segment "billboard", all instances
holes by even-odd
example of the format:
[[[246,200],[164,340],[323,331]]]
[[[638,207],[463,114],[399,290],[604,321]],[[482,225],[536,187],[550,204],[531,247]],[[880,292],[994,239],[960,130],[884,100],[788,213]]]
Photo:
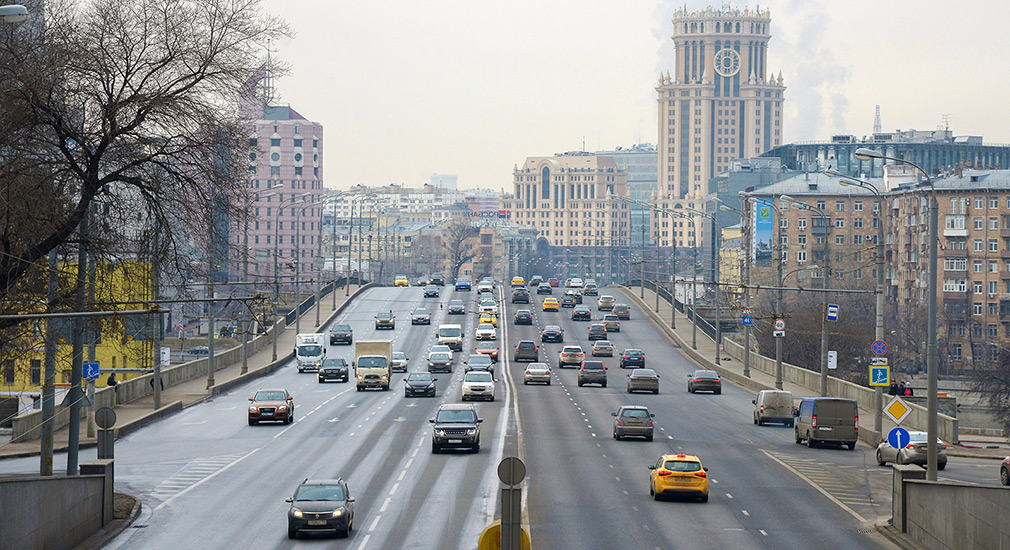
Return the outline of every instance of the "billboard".
[[[752,212],[752,225],[753,229],[752,242],[752,261],[771,260],[774,248],[774,201],[758,199],[754,201]]]

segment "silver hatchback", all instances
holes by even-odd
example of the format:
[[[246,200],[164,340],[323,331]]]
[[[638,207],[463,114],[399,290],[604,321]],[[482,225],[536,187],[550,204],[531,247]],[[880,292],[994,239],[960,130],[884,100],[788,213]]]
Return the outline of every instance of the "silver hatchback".
[[[534,362],[527,365],[524,375],[524,386],[533,383],[542,383],[547,385],[551,385],[551,370],[547,363]]]
[[[653,419],[655,415],[650,413],[646,407],[635,405],[624,405],[616,412],[611,413],[615,418],[613,432],[613,437],[616,441],[628,436],[643,437],[648,441],[653,441]]]
[[[631,393],[635,391],[648,391],[658,395],[659,391],[659,375],[652,369],[646,369],[634,369],[628,376],[627,392]]]

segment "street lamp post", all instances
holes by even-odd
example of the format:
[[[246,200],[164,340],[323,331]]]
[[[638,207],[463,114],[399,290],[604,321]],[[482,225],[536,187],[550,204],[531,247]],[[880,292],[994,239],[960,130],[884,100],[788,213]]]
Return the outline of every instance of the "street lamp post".
[[[791,203],[799,209],[817,211],[820,215],[824,230],[824,252],[822,278],[822,293],[820,364],[820,396],[827,396],[828,361],[827,307],[828,303],[828,292],[830,277],[830,260],[828,239],[830,231],[830,221],[822,209],[802,201],[798,201],[787,195],[781,195],[780,199]]]
[[[741,200],[741,209],[736,208],[717,198],[713,199],[719,204],[721,209],[738,213],[741,217],[741,224],[744,256],[742,279],[744,283],[744,310],[750,310],[750,271],[751,253],[750,220],[748,216],[750,195],[745,192],[740,192],[739,196]],[[744,377],[750,377],[751,348],[750,342],[752,325],[744,324],[744,364],[743,373]]]
[[[910,166],[924,176],[930,188],[928,238],[929,242],[927,265],[928,288],[927,293],[927,374],[928,380],[927,393],[927,480],[933,481],[937,480],[937,438],[938,434],[937,417],[937,309],[938,204],[936,196],[936,190],[930,177],[919,165],[909,161],[888,156],[868,148],[859,148],[854,153],[857,160],[866,161],[875,158],[897,162]]]
[[[833,169],[828,169],[824,173],[830,177],[839,177],[839,184],[846,186],[853,185],[871,191],[876,197],[879,205],[878,214],[880,218],[877,224],[877,242],[874,249],[876,274],[875,319],[875,341],[884,341],[884,256],[883,219],[882,215],[883,207],[883,201],[880,191],[870,182],[850,177]],[[883,398],[883,386],[875,386],[875,409],[874,428],[876,432],[882,436]]]
[[[717,254],[720,246],[721,239],[716,216],[693,208],[687,208],[688,211],[710,219],[712,226],[713,265],[712,270],[713,274],[712,279],[714,297],[716,314],[715,319],[715,365],[721,365],[721,317],[720,313],[721,307],[721,301],[720,284],[719,280],[720,274],[718,258]]]
[[[28,20],[29,12],[25,6],[17,4],[8,5],[0,6],[0,23],[18,24]]]
[[[286,200],[280,200],[277,211],[274,217],[274,226],[275,230],[274,239],[274,252],[273,256],[274,264],[274,310],[273,317],[274,319],[272,333],[272,361],[277,361],[277,346],[278,330],[276,318],[276,310],[279,299],[279,271],[278,258],[279,250],[278,246],[279,230],[279,219],[285,203],[292,204],[312,194],[310,193],[305,193]]]

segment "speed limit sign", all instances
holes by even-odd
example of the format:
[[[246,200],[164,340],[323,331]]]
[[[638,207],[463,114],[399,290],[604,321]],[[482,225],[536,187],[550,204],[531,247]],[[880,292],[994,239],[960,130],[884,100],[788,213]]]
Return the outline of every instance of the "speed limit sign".
[[[776,331],[781,331],[785,330],[785,323],[784,319],[776,319],[774,323],[774,327]]]

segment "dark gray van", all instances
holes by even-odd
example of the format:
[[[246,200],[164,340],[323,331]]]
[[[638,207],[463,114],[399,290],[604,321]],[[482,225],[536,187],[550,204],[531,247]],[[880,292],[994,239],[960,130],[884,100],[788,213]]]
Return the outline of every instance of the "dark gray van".
[[[855,400],[829,397],[803,397],[795,414],[795,442],[799,444],[805,441],[808,447],[812,447],[816,444],[825,443],[833,443],[844,444],[851,450],[855,448],[858,437],[858,408]]]

